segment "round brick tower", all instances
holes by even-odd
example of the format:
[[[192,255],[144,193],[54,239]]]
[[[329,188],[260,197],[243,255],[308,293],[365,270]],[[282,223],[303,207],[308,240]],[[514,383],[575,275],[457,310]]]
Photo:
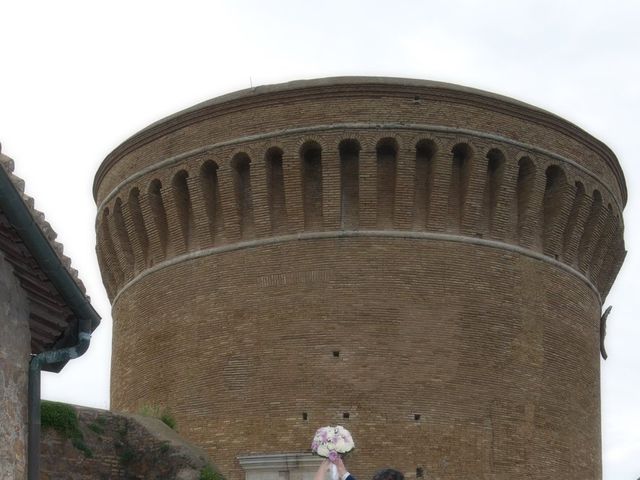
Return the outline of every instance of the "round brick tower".
[[[143,405],[165,405],[175,414],[180,434],[205,448],[228,479],[243,477],[237,455],[306,452],[316,427],[342,423],[352,431],[358,447],[347,463],[362,480],[379,467],[391,464],[411,477],[442,479],[601,479],[599,351],[601,307],[625,256],[622,214],[627,192],[619,163],[609,148],[573,124],[535,107],[497,95],[448,84],[415,80],[355,77],[302,81],[241,91],[202,103],[158,122],[131,137],[107,157],[96,175],[94,190],[97,206],[97,251],[105,285],[113,305],[112,409],[136,412]]]

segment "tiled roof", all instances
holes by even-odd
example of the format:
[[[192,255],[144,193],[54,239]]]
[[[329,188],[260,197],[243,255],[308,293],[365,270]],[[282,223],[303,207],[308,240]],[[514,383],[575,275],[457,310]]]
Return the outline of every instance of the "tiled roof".
[[[16,189],[20,194],[24,202],[28,207],[31,213],[33,218],[56,253],[61,262],[66,268],[82,292],[86,294],[86,289],[83,283],[78,276],[78,271],[71,266],[71,259],[64,254],[64,248],[62,244],[56,241],[57,235],[45,217],[44,213],[36,209],[34,205],[34,199],[25,193],[25,181],[14,174],[14,160],[3,154],[0,146],[0,164],[11,180]]]
[[[14,273],[26,294],[29,301],[29,317],[32,353],[36,354],[46,350],[71,346],[76,340],[78,319],[71,306],[47,275],[48,270],[39,264],[22,237],[23,233],[11,222],[6,214],[9,207],[0,203],[0,248],[6,260],[12,265]],[[26,194],[24,181],[14,174],[14,161],[2,153],[0,148],[0,165],[21,199],[35,225],[56,255],[49,254],[52,263],[56,263],[55,258],[62,265],[84,297],[89,302],[83,282],[79,279],[77,270],[71,266],[71,259],[64,254],[63,245],[56,240],[57,235],[41,211],[37,210],[34,205],[34,199]],[[58,371],[63,365],[54,365],[47,369]]]

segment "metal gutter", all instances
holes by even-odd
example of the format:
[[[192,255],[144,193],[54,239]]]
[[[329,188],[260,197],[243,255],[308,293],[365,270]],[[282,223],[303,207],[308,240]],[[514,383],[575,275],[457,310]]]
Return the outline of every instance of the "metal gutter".
[[[25,245],[40,267],[71,309],[76,317],[80,319],[84,318],[91,320],[91,330],[95,329],[100,323],[100,317],[67,269],[62,263],[56,252],[41,230],[4,168],[0,168],[0,206],[10,222],[23,241]]]

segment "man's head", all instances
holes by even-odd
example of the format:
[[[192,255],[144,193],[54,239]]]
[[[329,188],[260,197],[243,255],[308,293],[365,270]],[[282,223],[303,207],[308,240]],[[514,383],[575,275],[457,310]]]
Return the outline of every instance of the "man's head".
[[[400,471],[389,468],[379,470],[373,475],[372,480],[404,480],[404,475]]]

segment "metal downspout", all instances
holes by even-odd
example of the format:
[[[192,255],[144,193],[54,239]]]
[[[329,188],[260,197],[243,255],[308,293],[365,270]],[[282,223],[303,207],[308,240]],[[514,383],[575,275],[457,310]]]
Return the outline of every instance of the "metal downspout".
[[[28,466],[28,480],[39,480],[40,474],[40,447],[41,419],[40,415],[41,399],[41,369],[44,365],[66,361],[77,358],[84,354],[89,347],[91,336],[91,320],[82,318],[79,322],[78,343],[74,346],[58,350],[46,351],[32,357],[29,368],[28,389]]]

